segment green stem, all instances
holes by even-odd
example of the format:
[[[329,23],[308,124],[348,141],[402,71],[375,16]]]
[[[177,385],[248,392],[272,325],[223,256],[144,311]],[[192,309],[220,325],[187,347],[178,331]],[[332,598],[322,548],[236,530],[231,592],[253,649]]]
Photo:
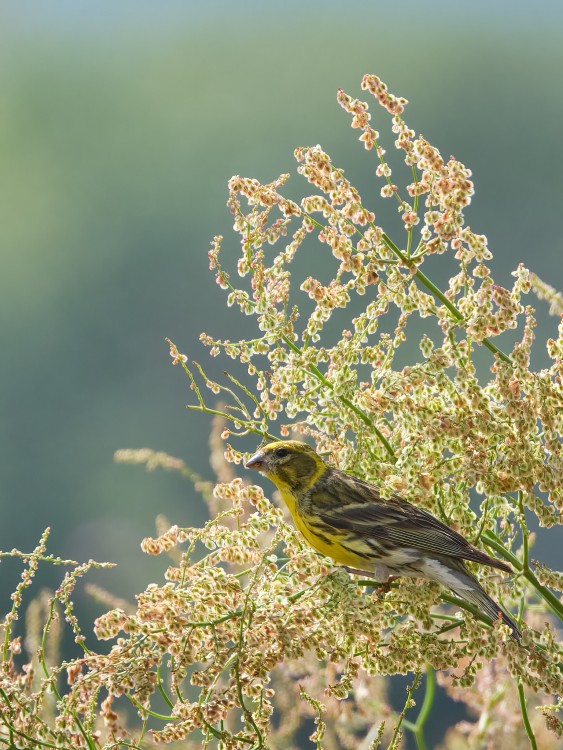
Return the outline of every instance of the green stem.
[[[157,686],[160,693],[163,699],[170,709],[174,709],[174,705],[167,694],[163,684],[161,672],[161,666],[159,665],[157,669]]]
[[[471,614],[477,619],[488,626],[493,626],[493,620],[486,615],[485,615],[474,605],[456,596],[442,592],[441,597],[442,601],[455,605],[457,607],[465,610]]]
[[[396,459],[395,453],[389,442],[369,417],[358,407],[346,397],[342,396],[338,396],[341,402],[357,415],[376,435],[387,451],[391,460],[395,463]],[[327,388],[334,392],[334,386],[322,373],[315,365],[308,365],[309,372]],[[280,338],[297,354],[302,354],[301,349],[288,337],[284,333]]]
[[[560,620],[563,620],[563,606],[557,596],[546,587],[540,583],[532,571],[530,569],[522,571],[525,578],[534,588],[538,594],[542,597],[554,614],[558,616]]]
[[[520,513],[520,522],[523,538],[523,565],[524,569],[529,569],[529,546],[528,531],[525,514],[523,499],[523,494],[520,490],[518,493],[518,506]]]
[[[463,316],[457,308],[433,282],[420,270],[416,268],[414,275],[448,310],[457,322],[463,322]],[[386,233],[382,233],[382,240],[386,247],[398,257],[407,267],[412,268],[412,263],[408,256],[399,249]],[[500,349],[487,338],[483,338],[482,344],[501,359],[508,364],[513,364],[511,358]]]
[[[53,691],[59,702],[62,700],[62,696],[56,684],[56,679],[51,676],[45,660],[46,643],[47,635],[55,614],[54,610],[56,603],[54,596],[51,600],[47,621],[44,627],[42,637],[40,653],[40,662],[46,679],[49,680]],[[88,735],[84,726],[78,715],[74,710],[69,710],[74,719],[78,728],[90,750],[96,750],[94,742],[90,736]]]
[[[452,618],[448,625],[443,626],[437,630],[432,632],[432,635],[436,636],[445,634],[446,633],[459,627],[463,624],[463,620],[456,618]]]
[[[422,706],[415,723],[413,732],[418,750],[427,750],[426,743],[424,737],[424,727],[430,714],[434,701],[436,684],[434,671],[432,667],[428,664],[426,667],[425,692]]]
[[[473,541],[474,545],[478,543],[484,530],[485,524],[487,520],[488,508],[489,502],[489,498],[487,497],[480,524],[478,532],[476,537]]]
[[[519,571],[523,569],[523,566],[518,557],[504,546],[498,536],[489,529],[482,534],[482,539],[485,544],[490,547]]]
[[[32,746],[38,746],[50,748],[54,748],[56,750],[65,750],[65,746],[61,746],[61,745],[39,740],[18,729],[10,723],[4,712],[0,710],[0,717],[4,725],[8,728],[11,735],[8,746],[9,750],[15,749],[17,747],[15,744],[13,735],[16,735],[32,743]],[[3,743],[7,741],[2,739]],[[5,695],[4,691],[1,692]]]
[[[407,256],[410,260],[412,257],[411,253],[412,247],[412,242],[414,227],[411,225],[408,231],[407,244]],[[413,212],[418,216],[418,210],[419,196],[417,192],[414,198],[413,208]],[[418,178],[416,170],[416,166],[412,165],[412,171],[414,184],[418,186]]]
[[[538,750],[536,741],[533,729],[530,723],[527,708],[522,679],[518,679],[518,690],[520,706],[524,725],[530,742],[530,746],[532,750]]]
[[[415,732],[415,725],[405,719],[406,714],[412,703],[412,697],[414,692],[420,684],[421,673],[417,671],[412,684],[407,689],[407,697],[403,709],[400,714],[394,730],[389,749],[396,750],[401,729],[401,725],[404,725],[410,731]]]
[[[531,584],[536,591],[544,600],[557,617],[563,620],[563,606],[556,595],[545,586],[540,583],[530,568],[525,566],[514,554],[505,548],[498,538],[497,535],[490,531],[483,532],[482,538],[484,542],[498,553],[501,557],[510,562],[515,569],[522,574],[525,579]]]
[[[267,438],[272,441],[276,441],[280,438],[255,427],[250,423],[245,421],[226,412],[223,412],[206,406],[205,404],[199,405],[188,404],[185,408],[203,413],[224,418],[225,420],[234,422],[235,426],[242,427],[249,433],[255,434]]]
[[[347,397],[339,396],[340,401],[353,411],[376,435],[385,448],[393,462],[397,460],[393,448],[381,432],[368,416],[351,401]],[[180,360],[183,368],[189,377],[199,402],[199,407],[187,405],[189,408],[211,414],[216,413],[205,406],[203,398],[192,374],[184,360]],[[334,386],[321,372],[315,365],[309,365],[307,369],[312,374],[326,387],[334,392]],[[281,334],[280,337],[295,353],[302,354],[301,350],[286,334]],[[246,424],[248,431],[264,435],[270,438],[265,432],[250,427]],[[324,229],[323,225],[315,220],[312,216],[307,215],[310,220],[320,229]],[[233,293],[237,290],[227,281],[227,285]],[[254,308],[257,304],[249,299],[249,301]],[[236,422],[229,414],[228,418]]]
[[[137,700],[135,696],[130,694],[126,694],[127,697],[132,704],[140,711],[148,715],[158,719],[162,721],[172,721],[177,720],[177,717],[172,715],[167,715],[161,714],[151,710],[144,706]]]

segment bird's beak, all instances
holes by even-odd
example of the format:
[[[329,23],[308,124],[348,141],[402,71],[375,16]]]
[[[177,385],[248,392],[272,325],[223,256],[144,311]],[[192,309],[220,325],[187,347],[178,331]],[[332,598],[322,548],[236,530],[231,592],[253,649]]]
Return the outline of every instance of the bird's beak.
[[[266,457],[264,451],[257,451],[246,463],[244,468],[251,469],[261,470],[265,467]]]

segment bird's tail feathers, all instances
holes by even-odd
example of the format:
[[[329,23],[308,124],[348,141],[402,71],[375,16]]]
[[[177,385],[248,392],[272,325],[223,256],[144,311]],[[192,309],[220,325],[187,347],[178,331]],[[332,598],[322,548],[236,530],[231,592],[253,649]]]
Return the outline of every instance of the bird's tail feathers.
[[[455,571],[455,576],[460,582],[459,588],[452,584],[451,589],[461,598],[476,606],[481,612],[485,614],[494,621],[498,619],[500,614],[502,622],[507,625],[511,630],[512,635],[516,640],[520,640],[521,636],[519,628],[510,616],[488,595],[475,578],[465,571]]]

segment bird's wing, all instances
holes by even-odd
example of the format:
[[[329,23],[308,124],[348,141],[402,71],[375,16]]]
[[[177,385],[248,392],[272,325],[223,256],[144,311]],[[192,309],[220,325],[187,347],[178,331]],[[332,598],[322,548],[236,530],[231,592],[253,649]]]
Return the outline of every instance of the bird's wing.
[[[474,561],[511,572],[508,566],[474,547],[465,538],[424,510],[413,505],[396,495],[388,499],[381,499],[377,486],[333,469],[332,477],[318,491],[318,499],[315,498],[315,488],[310,492],[311,499],[322,521],[336,529],[349,532],[379,542],[417,549],[423,553],[436,554]]]

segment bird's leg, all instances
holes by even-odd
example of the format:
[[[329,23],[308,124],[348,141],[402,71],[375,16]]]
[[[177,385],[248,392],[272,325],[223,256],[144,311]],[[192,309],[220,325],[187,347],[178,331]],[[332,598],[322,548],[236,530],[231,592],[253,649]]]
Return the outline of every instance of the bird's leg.
[[[390,591],[392,583],[400,577],[398,576],[389,576],[386,582],[378,582],[373,586],[377,591],[377,595],[380,599],[384,598],[384,595]]]
[[[372,578],[374,582],[373,584],[374,588],[378,590],[378,595],[383,595],[389,591],[391,587],[391,583],[396,580],[399,576],[390,575],[388,568],[385,566],[376,566],[376,567],[373,573],[353,568],[349,566],[340,566],[346,571],[351,574]]]
[[[399,576],[391,575],[387,566],[382,565],[376,566],[373,572],[366,571],[354,568],[350,566],[342,565],[335,566],[330,570],[329,575],[337,572],[343,570],[353,575],[363,576],[372,580],[371,584],[375,590],[376,594],[379,599],[383,599],[385,594],[390,590],[392,584]]]

